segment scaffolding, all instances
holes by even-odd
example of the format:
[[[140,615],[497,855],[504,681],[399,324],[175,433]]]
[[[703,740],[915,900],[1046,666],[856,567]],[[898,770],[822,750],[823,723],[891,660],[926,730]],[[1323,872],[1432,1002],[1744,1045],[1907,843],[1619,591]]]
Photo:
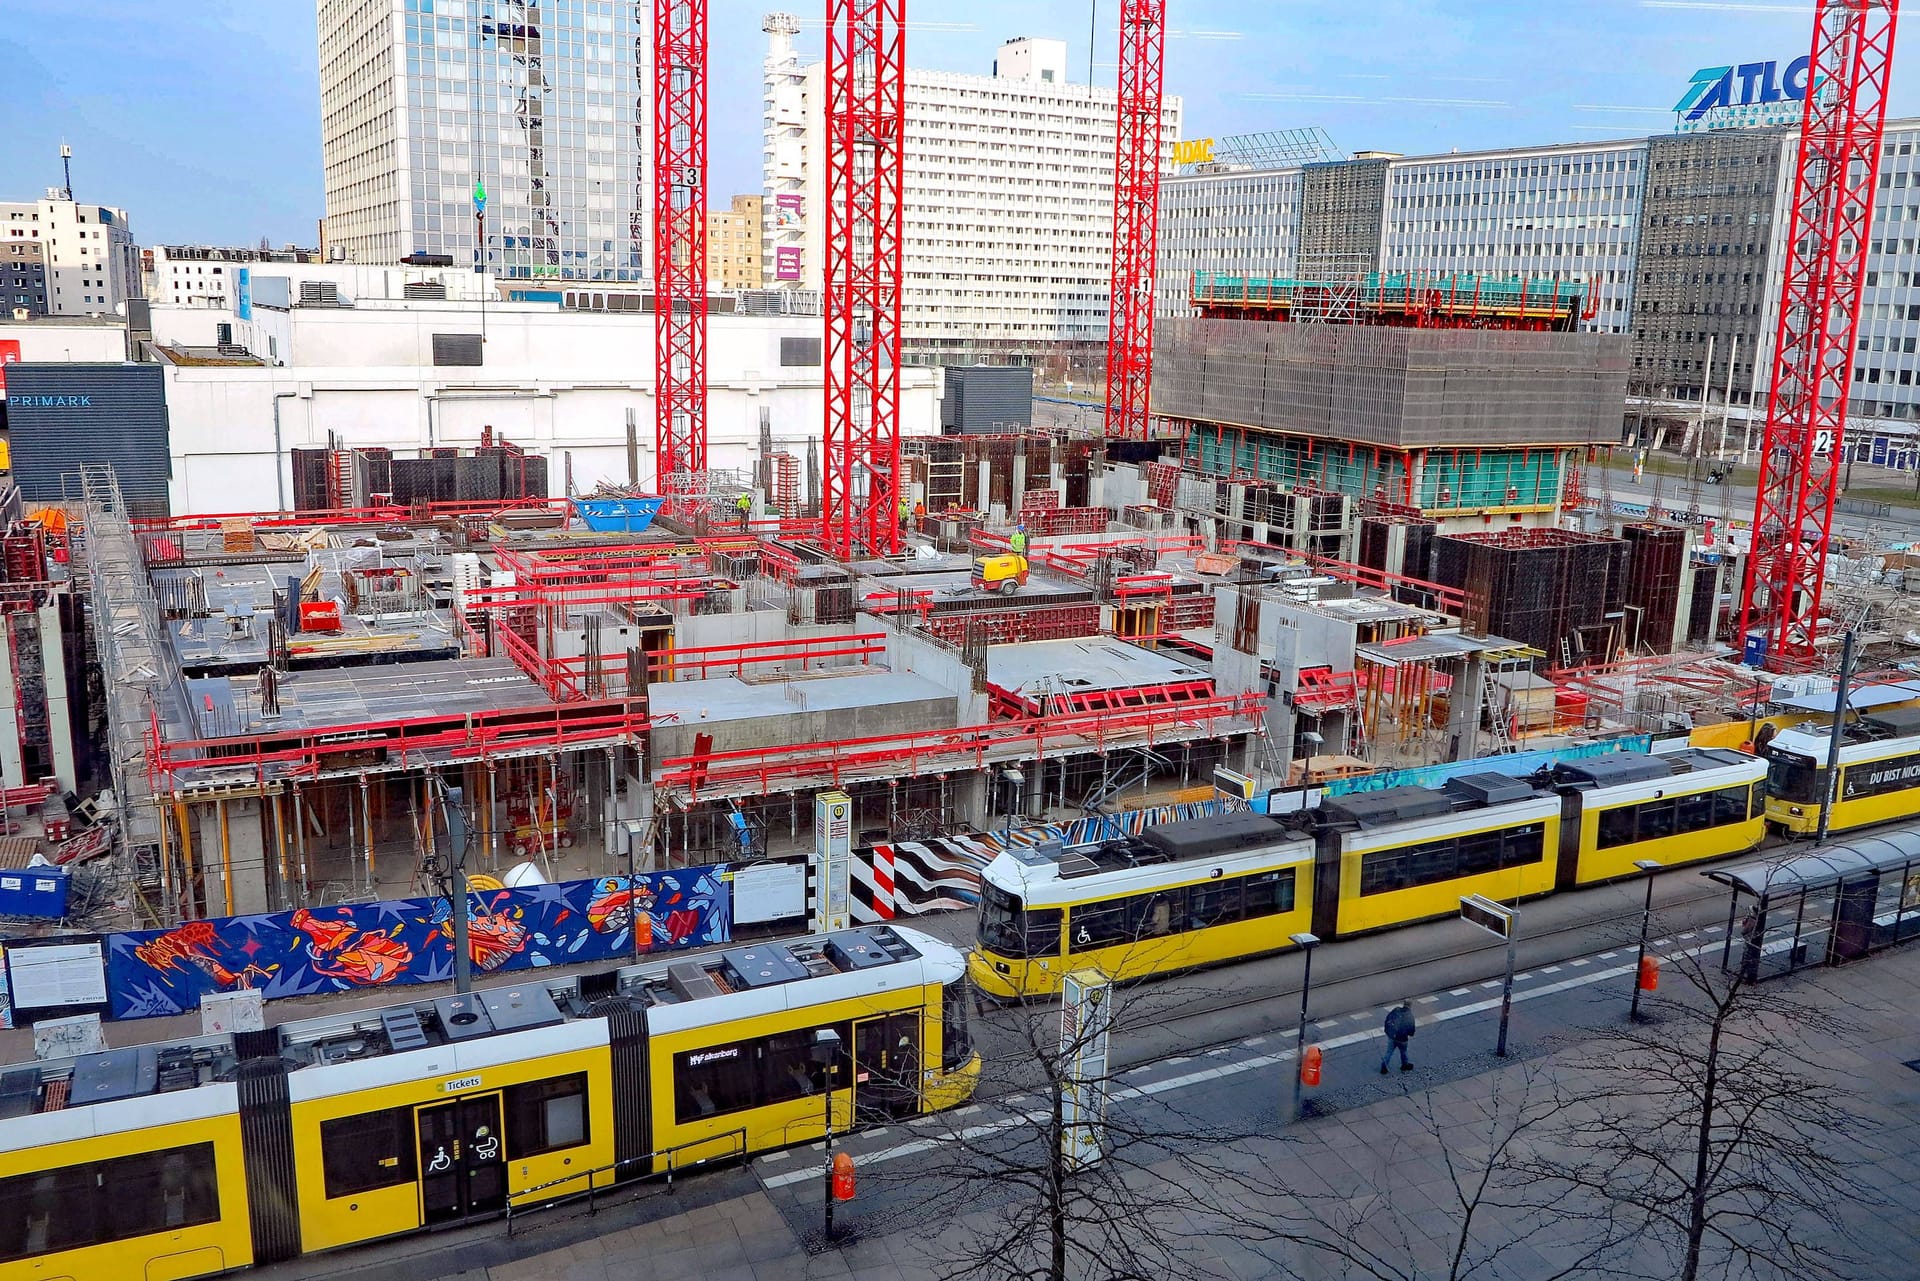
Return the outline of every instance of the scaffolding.
[[[1618,649],[1621,614],[1622,565],[1626,544],[1614,538],[1550,529],[1508,529],[1488,533],[1443,536],[1434,539],[1434,578],[1465,593],[1462,625],[1470,635],[1505,637],[1553,657],[1560,665],[1609,661]]]
[[[1193,272],[1189,295],[1192,305],[1206,318],[1281,321],[1310,318],[1376,326],[1415,328],[1467,328],[1571,332],[1597,315],[1598,295],[1582,283],[1552,277],[1484,276],[1474,273],[1368,273],[1358,278],[1335,280],[1224,275],[1206,271]]]

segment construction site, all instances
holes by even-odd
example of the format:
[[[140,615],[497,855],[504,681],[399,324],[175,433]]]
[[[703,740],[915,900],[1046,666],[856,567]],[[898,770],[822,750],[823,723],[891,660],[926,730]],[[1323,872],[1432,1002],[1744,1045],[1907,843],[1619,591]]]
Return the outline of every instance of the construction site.
[[[1319,223],[1346,232],[1302,247],[1300,278],[1194,275],[1191,319],[1153,320],[1160,140],[1152,109],[1122,110],[1117,144],[1111,330],[1101,422],[1082,428],[923,437],[901,430],[899,179],[899,23],[879,4],[828,55],[863,161],[832,171],[827,238],[844,252],[822,300],[824,411],[818,455],[775,448],[765,414],[751,467],[723,473],[707,459],[705,223],[686,215],[706,165],[703,115],[663,133],[656,196],[654,482],[573,494],[565,463],[497,438],[409,457],[341,442],[286,451],[292,510],[135,516],[108,467],[74,471],[63,503],[6,513],[3,643],[20,714],[0,729],[13,857],[72,869],[68,909],[32,928],[123,929],[442,893],[453,870],[512,886],[820,853],[820,807],[837,797],[857,861],[903,841],[1007,842],[1021,832],[1096,831],[1184,805],[1218,805],[1348,775],[1717,726],[1737,746],[1778,703],[1830,688],[1839,636],[1859,642],[1858,679],[1900,679],[1920,643],[1917,559],[1901,544],[1833,529],[1833,454],[1808,454],[1828,410],[1788,386],[1805,346],[1782,350],[1757,524],[1692,492],[1638,506],[1613,501],[1604,460],[1621,442],[1629,366],[1626,336],[1591,331],[1592,288],[1555,278],[1370,273],[1341,257],[1380,210],[1347,167],[1307,173]],[[705,95],[705,17],[674,8],[662,20],[663,112]],[[1157,103],[1163,30],[1148,5],[1121,25],[1127,101]],[[1793,265],[1794,279],[1833,270],[1832,251]]]

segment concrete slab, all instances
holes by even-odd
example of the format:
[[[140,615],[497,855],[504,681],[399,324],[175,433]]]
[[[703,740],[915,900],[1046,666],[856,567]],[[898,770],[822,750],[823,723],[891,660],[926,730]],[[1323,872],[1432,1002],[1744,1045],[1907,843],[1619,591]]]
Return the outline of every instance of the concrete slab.
[[[1211,672],[1181,659],[1108,637],[1090,637],[1049,641],[1034,641],[990,646],[988,653],[988,682],[998,688],[1035,698],[1048,692],[1085,693],[1211,679]]]
[[[693,755],[697,736],[710,735],[714,752],[819,744],[948,728],[957,724],[960,693],[919,675],[871,668],[853,675],[790,676],[764,682],[730,676],[649,685],[650,708],[657,724],[652,736],[656,761]]]

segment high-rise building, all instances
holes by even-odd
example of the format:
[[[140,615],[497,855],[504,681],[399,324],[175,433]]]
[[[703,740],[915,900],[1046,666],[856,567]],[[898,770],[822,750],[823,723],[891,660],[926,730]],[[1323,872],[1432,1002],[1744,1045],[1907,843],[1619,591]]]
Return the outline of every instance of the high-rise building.
[[[48,305],[44,247],[36,240],[0,239],[0,315],[11,315],[19,311],[34,315],[46,315]],[[5,236],[5,229],[0,227],[0,236]]]
[[[501,278],[638,281],[649,274],[645,239],[650,207],[651,36],[649,7],[610,0],[317,0],[326,204],[325,236],[329,255],[360,263],[420,262],[482,265]],[[480,260],[475,188],[485,189],[485,250]]]
[[[138,297],[141,291],[139,250],[132,239],[127,217],[123,209],[75,201],[64,188],[49,188],[38,201],[0,202],[0,292],[5,292],[7,312],[18,306],[50,315],[110,314],[129,297]],[[16,298],[35,294],[32,279],[36,274],[27,264],[33,245],[39,245],[39,301],[22,303]],[[6,246],[22,245],[22,254],[14,255]]]
[[[907,360],[944,364],[1046,358],[1105,345],[1111,260],[1116,91],[1067,82],[1064,41],[1023,38],[1002,44],[991,76],[907,70],[903,330]],[[821,288],[825,168],[823,64],[803,64],[792,44],[800,24],[789,14],[768,15],[763,158],[768,209],[766,271],[772,285]],[[1169,159],[1180,128],[1181,100],[1169,96],[1163,103],[1163,137]]]
[[[759,195],[737,195],[732,198],[730,210],[709,210],[707,252],[710,287],[727,291],[761,289],[763,273],[763,197]]]

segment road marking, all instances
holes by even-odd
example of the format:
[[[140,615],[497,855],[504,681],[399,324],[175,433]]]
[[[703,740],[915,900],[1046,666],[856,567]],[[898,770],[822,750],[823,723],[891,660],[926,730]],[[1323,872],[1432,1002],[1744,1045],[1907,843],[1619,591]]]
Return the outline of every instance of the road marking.
[[[1619,953],[1612,951],[1599,953],[1598,959],[1605,960],[1610,960],[1616,957]]]
[[[1527,980],[1534,976],[1529,972],[1523,972],[1515,975],[1514,978],[1516,982]]]
[[[1470,994],[1470,988],[1459,988],[1450,990],[1449,995],[1457,997]]]
[[[1578,958],[1570,961],[1569,964],[1575,967],[1583,967],[1590,964],[1590,958]]]
[[[1484,982],[1479,985],[1483,990],[1490,989],[1502,986],[1502,980],[1493,980]]]
[[[1552,974],[1560,972],[1561,968],[1560,966],[1547,966],[1543,968],[1542,972],[1548,974]]]
[[[761,1159],[768,1162],[783,1161],[787,1159],[790,1153],[783,1150],[768,1153]]]
[[[1142,1099],[1203,1083],[1275,1066],[1295,1058],[1295,1051],[1290,1047],[1270,1053],[1138,1085],[1121,1085],[1108,1091],[1109,1101]],[[1636,965],[1621,965],[1595,970],[1513,994],[1516,1002],[1536,999],[1634,973]],[[964,1128],[952,1136],[964,1142],[994,1135],[1024,1124],[1038,1123],[1048,1114],[1035,1109]],[[924,1137],[857,1157],[862,1166],[899,1159],[934,1149],[944,1140]],[[1448,1021],[1500,1008],[1502,998],[1487,998],[1435,1012],[1428,1017],[1434,1022]],[[760,1178],[768,1190],[820,1177],[816,1170],[800,1169]],[[1322,1053],[1376,1040],[1376,1034],[1361,1030],[1319,1042]],[[1166,1064],[1191,1061],[1189,1056],[1122,1072],[1122,1078]],[[1717,946],[1710,943],[1676,953],[1682,956],[1699,956]],[[977,1104],[954,1111],[954,1117],[981,1110]],[[1298,1027],[1274,1034],[1289,1038],[1298,1037]],[[824,1144],[812,1144],[811,1151],[823,1151]],[[1480,985],[1484,988],[1501,986],[1496,981]],[[763,1162],[773,1159],[771,1154],[756,1159]]]
[[[1432,1004],[1438,1002],[1440,996],[1434,995],[1429,995],[1419,998],[1419,1003],[1424,1004]]]

